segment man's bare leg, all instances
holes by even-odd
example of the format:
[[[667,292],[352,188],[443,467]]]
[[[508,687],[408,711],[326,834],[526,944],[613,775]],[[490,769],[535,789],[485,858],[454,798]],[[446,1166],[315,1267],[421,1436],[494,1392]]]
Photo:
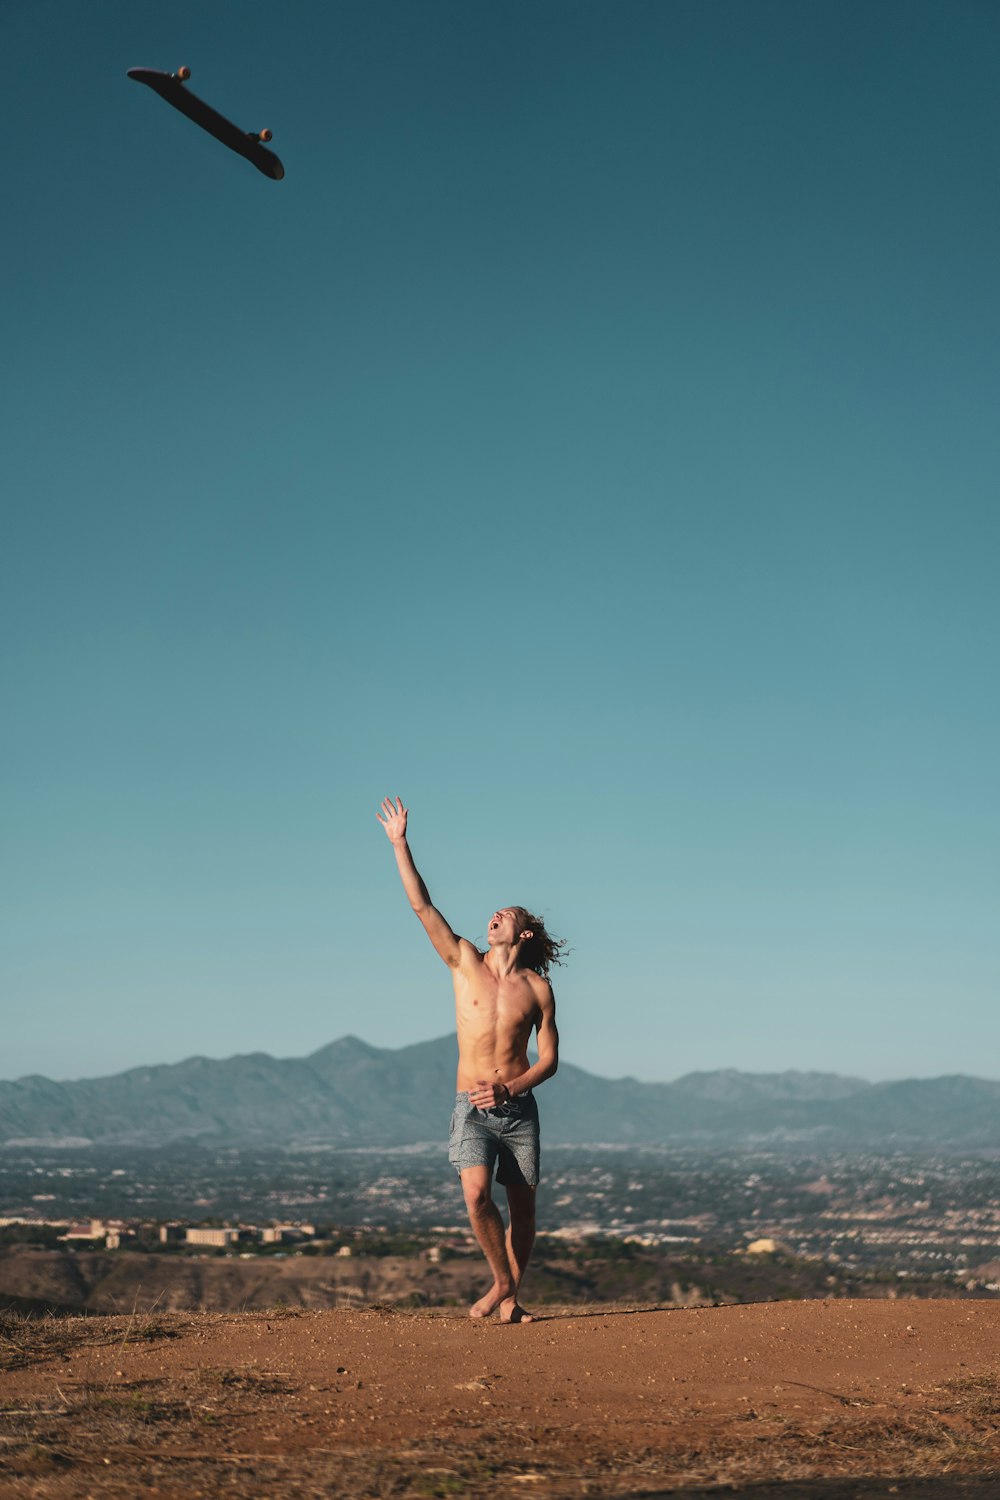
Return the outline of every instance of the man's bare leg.
[[[470,1317],[478,1319],[490,1316],[502,1303],[513,1303],[516,1284],[509,1259],[503,1221],[491,1195],[491,1174],[486,1166],[477,1166],[461,1170],[461,1180],[470,1223],[494,1277],[493,1285],[484,1297],[478,1300],[470,1310]]]
[[[529,1322],[533,1319],[518,1303],[517,1294],[532,1251],[535,1237],[535,1211],[536,1187],[525,1185],[508,1185],[506,1189],[509,1207],[510,1225],[506,1237],[506,1247],[508,1259],[515,1282],[514,1297],[506,1300],[500,1306],[501,1322]]]

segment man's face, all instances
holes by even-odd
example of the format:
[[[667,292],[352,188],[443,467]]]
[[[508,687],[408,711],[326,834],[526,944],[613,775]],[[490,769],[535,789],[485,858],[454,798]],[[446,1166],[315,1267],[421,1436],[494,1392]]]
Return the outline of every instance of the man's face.
[[[488,923],[488,942],[491,946],[498,943],[511,945],[516,943],[521,935],[520,914],[515,908],[504,908],[495,912]]]

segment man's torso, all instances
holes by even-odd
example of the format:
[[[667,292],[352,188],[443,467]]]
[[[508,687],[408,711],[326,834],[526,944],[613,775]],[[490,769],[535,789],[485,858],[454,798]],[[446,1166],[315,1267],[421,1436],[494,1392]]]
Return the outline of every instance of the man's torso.
[[[459,1050],[457,1089],[466,1091],[481,1080],[503,1082],[528,1070],[527,1044],[539,1014],[538,988],[542,982],[534,971],[522,969],[498,977],[493,974],[482,956],[470,945],[462,945],[467,949],[459,966],[453,970],[456,1005],[456,1022]]]

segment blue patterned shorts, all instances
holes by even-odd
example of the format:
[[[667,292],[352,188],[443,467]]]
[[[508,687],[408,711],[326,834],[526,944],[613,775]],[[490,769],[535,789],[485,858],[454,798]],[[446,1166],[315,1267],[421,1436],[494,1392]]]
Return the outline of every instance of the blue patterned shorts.
[[[468,1167],[487,1166],[492,1177],[495,1165],[497,1181],[502,1185],[537,1185],[539,1178],[539,1122],[537,1105],[531,1093],[522,1094],[489,1110],[481,1110],[470,1104],[468,1092],[459,1092],[452,1112],[449,1139],[449,1160],[459,1173]]]

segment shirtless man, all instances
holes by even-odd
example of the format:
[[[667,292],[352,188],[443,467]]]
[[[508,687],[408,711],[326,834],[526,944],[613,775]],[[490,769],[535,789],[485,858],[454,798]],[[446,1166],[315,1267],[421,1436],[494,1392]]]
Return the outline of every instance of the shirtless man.
[[[470,1309],[472,1319],[486,1318],[498,1309],[502,1323],[531,1322],[516,1298],[535,1238],[535,1198],[538,1179],[538,1113],[532,1090],[557,1071],[558,1051],[554,995],[546,976],[550,962],[559,962],[562,943],[551,938],[538,918],[518,906],[495,911],[488,924],[488,952],[482,954],[471,942],[457,936],[431,901],[426,885],[415,867],[406,838],[407,810],[399,799],[382,801],[382,814],[376,814],[392,844],[406,895],[438,954],[453,972],[459,1054],[456,1103],[451,1120],[449,1158],[459,1173],[470,1222],[493,1276],[493,1285]],[[493,1168],[498,1161],[497,1181],[507,1189],[510,1224],[507,1232],[491,1191]],[[529,1065],[527,1046],[532,1030],[537,1032],[538,1062]]]

